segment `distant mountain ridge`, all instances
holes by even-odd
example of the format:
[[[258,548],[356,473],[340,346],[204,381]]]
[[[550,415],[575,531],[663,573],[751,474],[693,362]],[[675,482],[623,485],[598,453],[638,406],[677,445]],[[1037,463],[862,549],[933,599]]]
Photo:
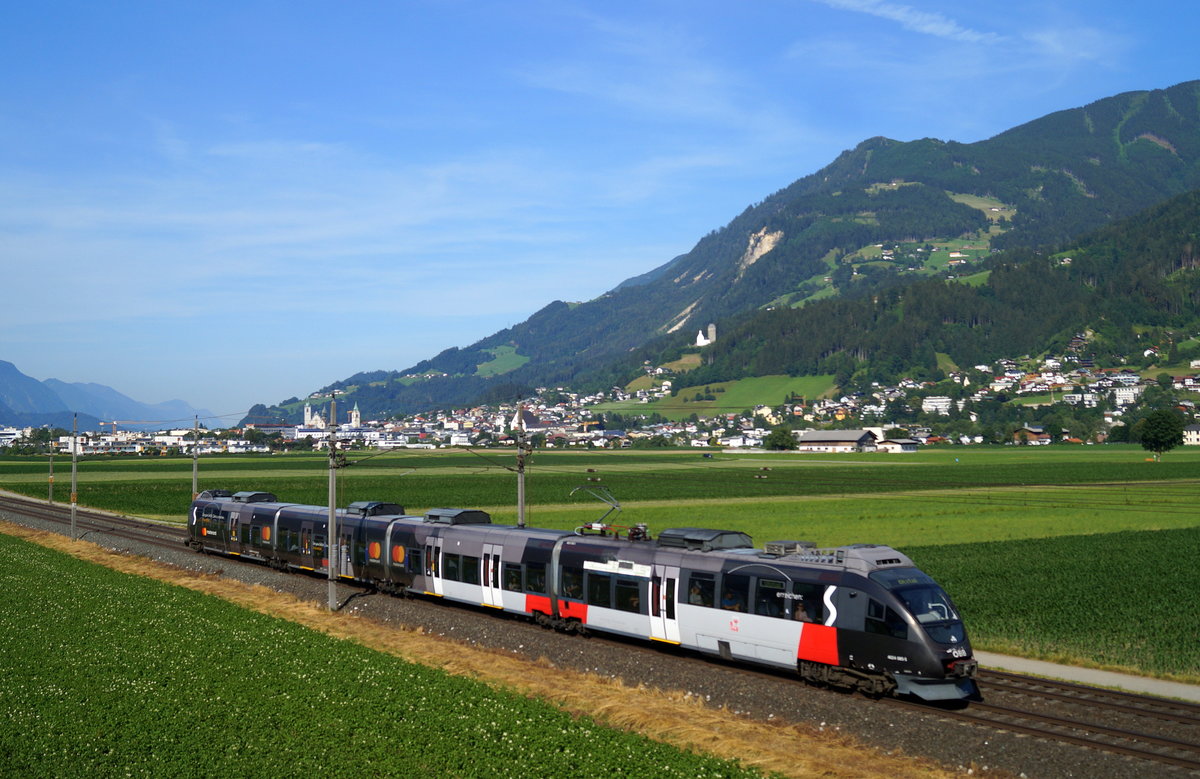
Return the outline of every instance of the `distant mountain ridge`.
[[[102,424],[120,420],[122,429],[159,429],[165,427],[187,427],[195,416],[212,417],[211,411],[194,409],[184,401],[174,400],[153,404],[139,402],[107,386],[93,383],[69,383],[54,379],[39,381],[24,374],[10,362],[0,360],[0,424],[24,427],[48,425],[70,429],[76,413],[80,430],[97,430]]]
[[[975,234],[990,250],[1055,246],[1200,186],[1200,80],[1164,89],[1126,93],[1042,117],[971,145],[933,139],[901,142],[879,137],[864,141],[817,172],[800,179],[744,210],[724,227],[703,236],[692,250],[648,272],[621,282],[599,298],[576,305],[554,300],[521,323],[464,348],[452,348],[407,370],[358,374],[323,389],[342,389],[368,415],[407,413],[427,408],[466,405],[538,385],[566,383],[600,386],[621,377],[621,357],[654,342],[675,343],[716,321],[728,346],[725,322],[767,306],[800,307],[822,297],[852,297],[866,288],[853,278],[870,272],[874,289],[918,283],[921,277],[898,265],[872,261],[869,247],[901,242],[946,242]],[[513,350],[527,362],[501,376],[485,376],[476,372],[502,349]]]

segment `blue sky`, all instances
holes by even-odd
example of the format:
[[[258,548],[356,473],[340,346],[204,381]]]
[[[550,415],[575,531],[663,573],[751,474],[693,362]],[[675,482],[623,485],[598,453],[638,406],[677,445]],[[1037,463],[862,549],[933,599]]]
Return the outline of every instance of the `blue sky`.
[[[0,33],[0,356],[35,378],[100,382],[147,403],[176,398],[228,415],[311,391],[361,370],[402,369],[449,346],[464,346],[523,319],[552,300],[587,300],[690,249],[702,235],[870,136],[977,141],[1048,113],[1130,90],[1160,88],[1198,77],[1194,38],[1200,7],[1178,2],[801,0],[749,2],[422,1],[404,2],[66,2],[8,3]]]

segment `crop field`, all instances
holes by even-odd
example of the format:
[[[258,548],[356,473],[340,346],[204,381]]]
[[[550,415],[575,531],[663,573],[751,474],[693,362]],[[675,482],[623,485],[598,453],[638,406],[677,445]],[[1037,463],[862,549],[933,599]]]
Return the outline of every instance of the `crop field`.
[[[1173,451],[1159,463],[1147,462],[1143,449],[1129,446],[1065,447],[944,448],[904,455],[873,454],[859,455],[632,450],[612,452],[540,450],[532,457],[527,474],[527,503],[549,511],[604,508],[585,489],[607,488],[628,510],[626,518],[636,522],[642,507],[655,507],[656,516],[676,523],[691,515],[698,501],[713,520],[739,511],[752,523],[756,512],[738,506],[761,504],[765,514],[808,515],[809,502],[797,503],[798,498],[844,499],[833,511],[844,518],[912,511],[954,512],[970,518],[979,510],[1016,512],[1020,508],[1036,522],[1038,513],[1140,506],[1167,510],[1197,493],[1200,451]],[[442,505],[484,507],[502,516],[516,511],[512,452],[493,450],[455,452],[348,453],[352,466],[338,471],[339,504],[360,500],[391,500],[415,512]],[[82,505],[145,516],[182,520],[190,499],[192,462],[185,458],[110,458],[79,462],[79,499]],[[318,455],[201,457],[199,488],[272,491],[288,502],[327,503],[328,458]],[[36,497],[47,497],[47,459],[0,458],[0,488]],[[56,466],[56,501],[69,498],[69,460],[59,457]]]
[[[977,648],[1076,662],[1126,667],[1200,681],[1200,659],[1192,622],[1179,614],[1179,599],[1146,596],[1145,583],[1171,580],[1183,558],[1150,550],[1200,529],[1200,451],[1174,450],[1155,464],[1136,446],[933,448],[912,455],[844,455],[637,450],[633,451],[536,451],[527,474],[528,522],[538,527],[571,528],[600,518],[610,507],[597,498],[607,489],[623,509],[608,520],[623,525],[647,523],[652,533],[665,527],[702,526],[743,530],[761,543],[781,539],[811,540],[823,546],[857,542],[889,544],[911,554],[960,600]],[[458,452],[387,453],[339,471],[339,506],[355,500],[391,500],[416,513],[435,506],[485,507],[499,523],[514,524],[516,483],[511,452],[486,450],[477,454]],[[79,495],[82,504],[132,514],[182,521],[191,492],[191,461],[154,458],[81,462]],[[204,458],[200,465],[200,489],[270,490],[284,500],[325,505],[328,460],[318,455]],[[1047,604],[1084,604],[1078,589],[1097,594],[1117,589],[1136,612],[1114,610],[1089,637]],[[0,488],[45,498],[46,459],[0,459]],[[1145,652],[1147,624],[1161,632],[1166,653]],[[58,501],[67,498],[67,464],[56,464]],[[1200,590],[1195,580],[1172,586]],[[1043,562],[1048,549],[1058,567]],[[350,461],[369,456],[351,451]]]
[[[1080,657],[1095,665],[1151,673],[1200,684],[1200,650],[1196,638],[1196,601],[1200,588],[1200,528],[1074,536],[1019,543],[986,543],[906,549],[954,595],[974,634],[983,637],[991,650],[1068,662]]]
[[[761,776],[733,763],[697,755],[568,714],[548,704],[403,660],[208,596],[146,578],[131,576],[0,534],[0,579],[9,603],[0,613],[0,671],[5,681],[5,705],[0,708],[0,753],[4,754],[3,774],[14,776],[460,776],[615,776],[714,777]]]

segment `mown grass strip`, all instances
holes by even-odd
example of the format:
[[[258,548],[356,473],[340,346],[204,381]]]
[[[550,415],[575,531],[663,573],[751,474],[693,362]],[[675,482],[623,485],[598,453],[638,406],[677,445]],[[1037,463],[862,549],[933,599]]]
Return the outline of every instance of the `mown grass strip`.
[[[767,725],[704,706],[686,693],[635,689],[611,680],[383,626],[269,590],[205,576],[3,522],[0,531],[41,546],[0,536],[0,577],[14,607],[0,613],[0,629],[24,639],[0,645],[0,666],[11,683],[0,718],[0,743],[13,773],[63,776],[123,773],[145,775],[303,774],[437,776],[742,776],[764,771],[789,776],[921,777],[949,775],[923,761],[880,754],[851,741],[801,727]]]

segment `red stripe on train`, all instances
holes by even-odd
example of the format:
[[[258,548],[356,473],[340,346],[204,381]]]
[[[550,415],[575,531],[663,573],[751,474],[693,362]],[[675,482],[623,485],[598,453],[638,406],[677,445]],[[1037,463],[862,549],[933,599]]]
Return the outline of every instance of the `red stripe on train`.
[[[586,624],[587,611],[588,607],[585,603],[570,601],[559,599],[560,616],[567,619],[575,618]]]
[[[586,624],[588,604],[559,599],[559,617],[577,619]],[[549,596],[526,594],[525,607],[526,613],[532,614],[538,612],[551,615],[551,601]]]
[[[797,655],[798,659],[832,665],[839,665],[836,629],[835,627],[811,623],[805,623],[802,628]]]
[[[551,605],[550,598],[546,596],[530,594],[526,594],[525,607],[526,613],[531,614],[539,612],[549,615],[551,614]]]

